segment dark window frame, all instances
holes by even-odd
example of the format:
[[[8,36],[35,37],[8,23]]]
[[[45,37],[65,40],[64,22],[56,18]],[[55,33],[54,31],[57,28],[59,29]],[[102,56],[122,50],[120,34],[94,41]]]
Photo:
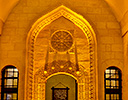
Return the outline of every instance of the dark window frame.
[[[1,92],[1,100],[7,100],[7,94],[14,94],[12,95],[16,94],[16,99],[11,99],[14,100],[18,100],[18,88],[19,76],[19,72],[17,68],[11,65],[4,67],[2,71],[2,79]],[[7,82],[7,79],[11,79],[12,83],[13,81],[12,85],[5,85],[5,79]],[[13,73],[13,77],[9,77],[9,72]],[[17,85],[14,85],[14,78],[16,81]],[[9,71],[6,69],[13,69],[13,70],[13,71]],[[16,75],[18,76],[14,77],[14,73],[18,74]],[[6,94],[6,99],[4,98],[4,94]],[[5,72],[7,74],[5,77]],[[14,69],[15,69],[17,70],[14,71]]]
[[[107,68],[104,73],[104,81],[105,85],[104,83],[105,91],[105,100],[117,100],[122,100],[122,77],[121,70],[118,68],[114,66],[110,66],[112,67]],[[111,85],[107,86],[106,81],[108,81],[109,82],[110,80],[110,84]],[[114,81],[116,86],[113,86],[111,82]],[[106,99],[106,94],[110,95],[109,96],[109,99]],[[113,98],[114,98],[115,95],[116,97],[116,99],[113,99],[112,98],[111,96],[113,95]],[[115,73],[112,72],[112,70],[115,70]],[[107,70],[110,72],[106,73],[106,71]],[[117,97],[119,94],[119,99]],[[108,77],[109,76],[111,77]],[[107,77],[109,78],[106,78]]]
[[[65,90],[66,92],[66,100],[68,100],[68,92],[69,88],[68,87],[64,88],[56,88],[52,87],[51,90],[52,88],[52,100],[56,100],[55,97],[55,91],[60,90]],[[60,95],[62,95],[61,93]]]

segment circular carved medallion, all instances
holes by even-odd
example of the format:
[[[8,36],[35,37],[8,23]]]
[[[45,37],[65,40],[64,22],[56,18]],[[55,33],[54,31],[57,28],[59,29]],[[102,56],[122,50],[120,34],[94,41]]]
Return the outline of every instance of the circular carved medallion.
[[[53,34],[51,38],[51,44],[53,48],[54,49],[60,52],[63,52],[69,50],[73,44],[73,39],[70,33],[66,31],[58,31],[54,33]]]

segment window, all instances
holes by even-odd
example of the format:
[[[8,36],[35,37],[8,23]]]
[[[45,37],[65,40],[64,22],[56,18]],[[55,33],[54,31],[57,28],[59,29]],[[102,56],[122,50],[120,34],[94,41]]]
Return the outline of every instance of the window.
[[[118,68],[114,67],[110,67],[106,69],[105,74],[105,78],[104,76],[105,80],[105,100],[122,100],[121,97],[122,99],[121,94],[121,90],[122,92],[121,85],[121,72]]]
[[[52,88],[52,100],[68,100],[68,92],[69,88],[68,87],[64,88],[56,88],[52,87],[51,90]]]
[[[16,67],[10,66],[8,66],[4,68],[2,72],[2,85],[1,96],[1,100],[18,100],[18,71]]]

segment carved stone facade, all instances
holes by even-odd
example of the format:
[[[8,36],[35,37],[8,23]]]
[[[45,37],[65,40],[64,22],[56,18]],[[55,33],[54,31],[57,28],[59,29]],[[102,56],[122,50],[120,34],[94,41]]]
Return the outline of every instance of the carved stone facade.
[[[121,24],[117,20],[108,4],[104,1],[114,1],[112,0],[10,0],[11,2],[10,4],[8,0],[1,0],[6,6],[1,6],[5,9],[1,9],[1,18],[6,12],[10,13],[7,18],[5,22],[5,19],[0,26],[2,27],[2,33],[0,37],[0,66],[1,80],[2,78],[2,69],[9,65],[15,66],[19,72],[18,95],[18,100],[30,100],[46,98],[46,100],[51,100],[52,96],[46,94],[52,94],[51,87],[62,81],[64,85],[70,88],[69,93],[69,99],[73,100],[75,96],[70,94],[72,87],[73,87],[73,90],[76,84],[76,79],[79,86],[79,92],[78,90],[80,100],[105,100],[105,86],[104,73],[107,68],[114,66],[121,70],[122,76],[122,99],[127,100],[128,98],[127,96],[128,92],[127,90],[128,86],[128,67],[127,69],[128,61],[128,56],[127,50],[128,38],[127,32],[125,33],[124,29],[126,25],[127,20],[121,20]],[[72,44],[65,49],[64,49],[62,45],[67,45],[67,43],[65,44],[64,38],[63,38],[54,42],[59,42],[60,44],[56,43],[54,48],[51,43],[52,37],[55,33],[62,31],[66,31],[71,35],[73,42],[67,41]],[[11,11],[6,9],[11,7],[13,1],[19,1],[17,5]],[[66,74],[66,77],[59,81],[63,77],[59,74]],[[56,46],[63,49],[61,51],[57,51]],[[72,78],[74,81],[74,87],[71,84]],[[123,19],[128,18],[126,13]],[[67,77],[70,77],[68,83],[67,81]],[[54,81],[56,76],[58,81]],[[0,86],[2,86],[2,82],[0,82]],[[115,8],[119,9],[118,5]],[[124,6],[120,4],[122,8]],[[47,99],[48,95],[50,98]],[[82,72],[84,75],[83,77]],[[72,91],[75,92],[75,90]]]
[[[95,100],[96,98],[96,90],[97,92],[96,84],[98,84],[96,78],[97,80],[97,76],[96,72],[97,68],[96,62],[97,56],[96,57],[97,51],[96,46],[96,41],[94,32],[90,25],[83,17],[79,15],[67,8],[63,6],[61,6],[37,20],[31,29],[29,33],[27,44],[27,66],[26,71],[27,69],[26,80],[26,87],[28,87],[26,91],[26,100],[32,100],[30,99],[37,100],[35,99],[41,100],[45,100],[45,84],[48,78],[54,75],[59,74],[65,74],[69,75],[73,77],[77,80],[78,86],[78,100]],[[65,52],[60,53],[56,51],[51,47],[50,42],[51,41],[50,37],[54,35],[52,34],[58,30],[66,30],[70,32],[72,36],[75,41],[75,43],[73,43],[72,48],[68,48],[69,50],[67,53]],[[62,23],[63,22],[55,22],[60,20],[63,21],[68,22],[71,24],[72,28],[70,28]],[[56,24],[60,25],[57,27],[53,27],[51,26],[56,26]],[[56,58],[59,57],[61,58]]]

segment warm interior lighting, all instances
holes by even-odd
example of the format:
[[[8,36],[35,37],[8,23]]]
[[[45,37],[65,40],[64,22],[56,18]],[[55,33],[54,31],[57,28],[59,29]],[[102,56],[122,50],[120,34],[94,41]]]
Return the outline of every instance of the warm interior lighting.
[[[52,67],[52,69],[55,69],[55,67]]]
[[[80,74],[79,70],[78,72],[77,70],[76,74]]]
[[[44,71],[44,74],[47,74],[47,71]]]
[[[73,69],[71,68],[73,67],[69,67],[69,70]]]
[[[63,64],[62,66],[61,64],[60,68],[64,68]]]

